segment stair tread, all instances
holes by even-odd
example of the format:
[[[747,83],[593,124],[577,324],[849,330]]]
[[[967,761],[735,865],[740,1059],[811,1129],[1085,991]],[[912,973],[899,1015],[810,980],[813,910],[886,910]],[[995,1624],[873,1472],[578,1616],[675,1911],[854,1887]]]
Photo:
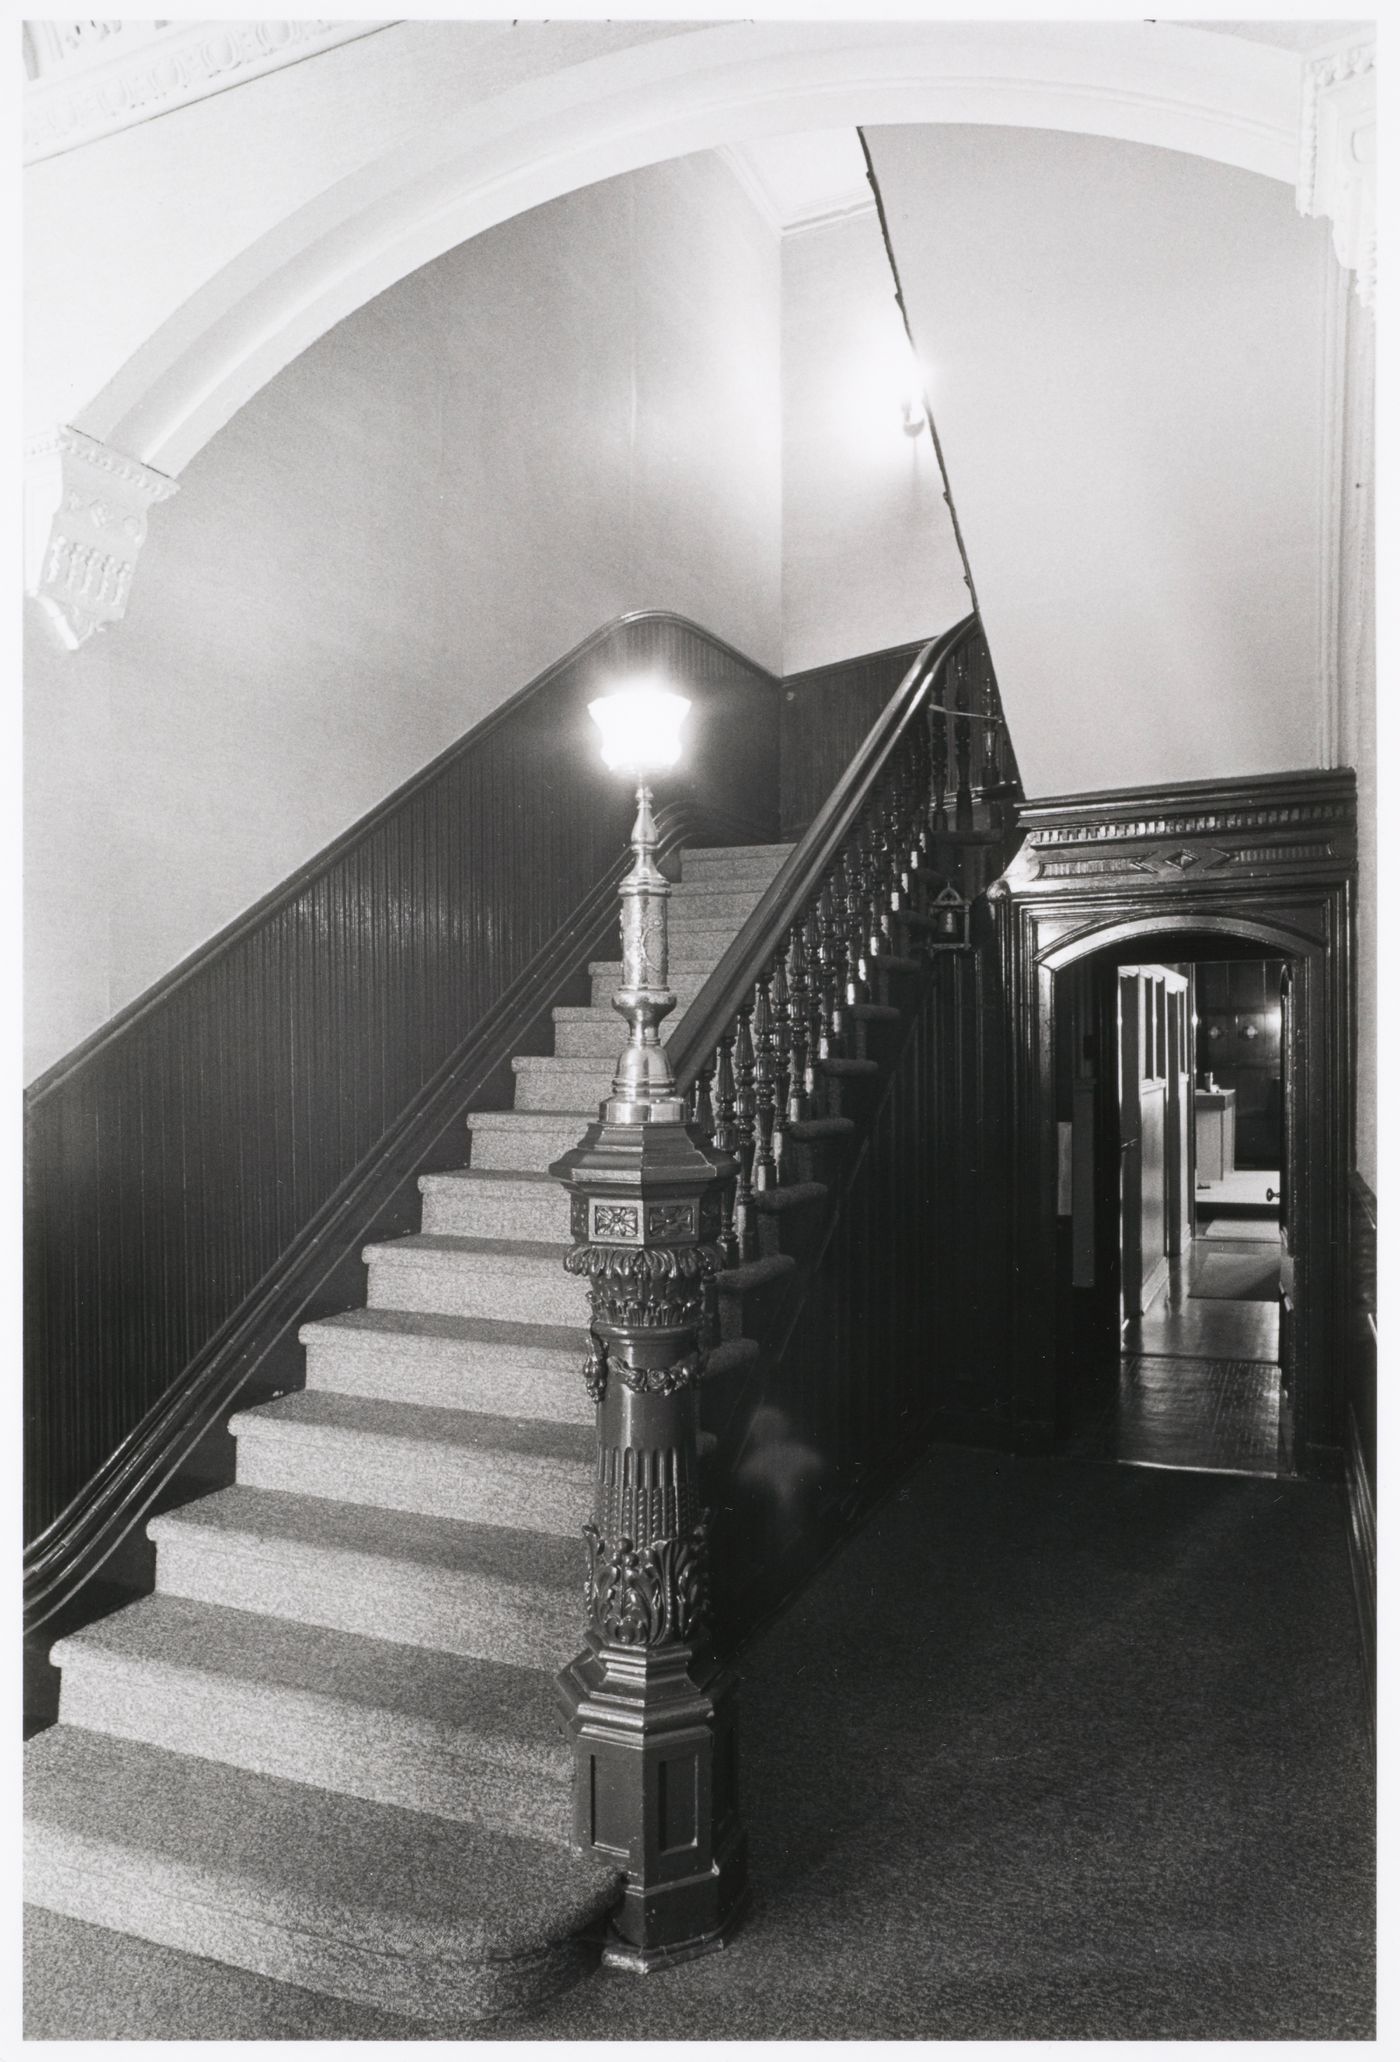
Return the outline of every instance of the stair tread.
[[[368,1245],[363,1249],[362,1256],[366,1263],[388,1257],[445,1258],[481,1256],[499,1260],[514,1260],[532,1264],[549,1264],[562,1267],[562,1259],[568,1248],[567,1242],[547,1242],[455,1234],[422,1232]]]
[[[791,1121],[787,1127],[788,1137],[804,1142],[846,1136],[854,1132],[854,1120],[844,1117],[832,1117],[828,1116]]]
[[[590,1054],[566,1055],[536,1055],[526,1054],[513,1057],[511,1062],[512,1070],[517,1074],[536,1072],[548,1073],[565,1072],[611,1077],[617,1060]]]
[[[544,1170],[487,1169],[465,1166],[457,1169],[435,1171],[419,1175],[418,1182],[419,1190],[424,1193],[433,1188],[450,1189],[456,1185],[494,1184],[508,1186],[523,1184],[538,1192],[554,1191],[562,1193],[560,1184]]]
[[[328,1335],[375,1335],[402,1347],[432,1350],[454,1345],[483,1344],[507,1352],[565,1356],[571,1370],[578,1362],[579,1332],[573,1327],[422,1312],[402,1312],[387,1308],[360,1307],[303,1325],[298,1336],[304,1344]]]
[[[797,1265],[795,1257],[787,1254],[772,1254],[723,1269],[714,1278],[719,1294],[739,1294],[794,1273]]]
[[[778,855],[785,860],[795,847],[792,843],[762,843],[733,847],[721,847],[695,846],[686,848],[682,857],[682,867],[687,863],[704,862],[722,863],[739,858],[751,858],[755,856]]]
[[[549,1675],[543,1670],[442,1652],[158,1593],[66,1637],[55,1649],[56,1664],[68,1668],[88,1657],[138,1667],[254,1683],[269,1691],[285,1690],[383,1711],[468,1734],[492,1763],[568,1780],[573,1756],[560,1728]]]
[[[61,1724],[34,1739],[26,1753],[26,1817],[75,1843],[85,1859],[103,1854],[137,1884],[152,1867],[188,1886],[189,1897],[378,1952],[431,1953],[449,1960],[497,1960],[535,1954],[599,1917],[615,1897],[617,1875],[593,1861],[528,1836],[494,1831]]]
[[[576,1540],[530,1530],[299,1495],[293,1492],[234,1485],[150,1520],[147,1530],[154,1540],[196,1534],[260,1544],[290,1545],[328,1554],[349,1554],[412,1564],[431,1571],[480,1575],[571,1595],[578,1590],[579,1554]]]
[[[238,1437],[283,1432],[293,1435],[329,1431],[471,1451],[500,1458],[507,1455],[590,1466],[594,1457],[595,1435],[589,1427],[538,1419],[522,1419],[317,1390],[298,1390],[273,1401],[236,1414],[228,1427]]]
[[[467,1122],[472,1130],[533,1130],[552,1132],[559,1130],[561,1118],[577,1118],[581,1131],[597,1117],[596,1106],[581,1106],[574,1109],[553,1110],[517,1109],[481,1111],[468,1113]]]

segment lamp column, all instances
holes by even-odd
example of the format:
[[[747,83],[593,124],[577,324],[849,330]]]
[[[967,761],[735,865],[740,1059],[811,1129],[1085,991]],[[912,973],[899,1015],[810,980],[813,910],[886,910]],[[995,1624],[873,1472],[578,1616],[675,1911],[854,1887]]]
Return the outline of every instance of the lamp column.
[[[708,1525],[700,1481],[697,1388],[704,1364],[710,1279],[720,1267],[721,1193],[736,1164],[687,1124],[658,1028],[676,1000],[667,985],[667,883],[656,864],[650,789],[640,786],[632,867],[620,885],[623,983],[613,1002],[630,1027],[609,1096],[580,1144],[550,1169],[570,1191],[573,1246],[564,1264],[588,1284],[592,1319],[584,1378],[596,1402],[598,1437],[593,1514],[586,1527],[585,1649],[557,1679],[575,1745],[575,1843],[625,1870],[624,1896],[612,1919],[604,1961],[642,1973],[721,1946],[745,1888],[745,1843],[737,1809],[733,1673],[713,1655],[708,1620]]]

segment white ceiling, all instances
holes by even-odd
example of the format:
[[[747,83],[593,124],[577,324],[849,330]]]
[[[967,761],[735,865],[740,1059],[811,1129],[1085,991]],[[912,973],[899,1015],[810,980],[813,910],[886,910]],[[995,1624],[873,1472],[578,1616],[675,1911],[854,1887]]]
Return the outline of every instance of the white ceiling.
[[[865,158],[855,128],[806,131],[726,146],[722,152],[766,218],[776,231],[785,232],[874,207],[873,198],[866,176]]]

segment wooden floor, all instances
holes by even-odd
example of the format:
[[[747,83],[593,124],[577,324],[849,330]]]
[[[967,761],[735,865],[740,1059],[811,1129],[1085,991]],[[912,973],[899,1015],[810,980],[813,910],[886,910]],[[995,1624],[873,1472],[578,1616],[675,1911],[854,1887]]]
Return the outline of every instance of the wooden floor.
[[[1142,1318],[1125,1325],[1117,1394],[1098,1415],[1078,1429],[1066,1449],[1079,1457],[1133,1465],[1272,1476],[1289,1472],[1286,1412],[1281,1410],[1277,1302],[1257,1295],[1240,1299],[1192,1293],[1192,1289],[1221,1279],[1215,1256],[1238,1256],[1240,1280],[1261,1274],[1268,1261],[1278,1262],[1275,1241],[1225,1241],[1214,1235],[1207,1249],[1201,1241],[1172,1265],[1168,1283]]]
[[[1278,1305],[1272,1301],[1194,1297],[1191,1292],[1196,1272],[1208,1254],[1254,1256],[1277,1263],[1278,1245],[1260,1241],[1231,1241],[1212,1236],[1208,1250],[1198,1241],[1179,1259],[1172,1262],[1168,1282],[1143,1317],[1129,1322],[1123,1330],[1124,1353],[1274,1362],[1278,1361]]]

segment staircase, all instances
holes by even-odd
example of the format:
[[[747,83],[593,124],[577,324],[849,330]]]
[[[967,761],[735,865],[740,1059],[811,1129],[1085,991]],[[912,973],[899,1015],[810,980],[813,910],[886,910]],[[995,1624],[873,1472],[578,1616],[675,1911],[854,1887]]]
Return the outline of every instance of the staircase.
[[[582,1545],[594,1467],[593,1409],[580,1376],[586,1291],[564,1272],[568,1200],[545,1170],[577,1140],[608,1090],[623,1031],[609,1003],[621,966],[594,962],[590,1006],[555,1009],[555,1054],[515,1059],[515,1108],[471,1114],[469,1166],[422,1177],[422,1232],[366,1248],[368,1305],[305,1327],[306,1388],[235,1416],[236,1484],[155,1519],[157,1593],[59,1641],[60,1723],[31,1742],[26,1759],[26,1893],[45,1909],[424,2022],[481,2019],[532,2007],[584,1973],[619,1879],[570,1849],[572,1760],[553,1701],[552,1676],[581,1644]],[[671,907],[671,974],[679,1018],[788,854],[786,845],[688,851]]]

